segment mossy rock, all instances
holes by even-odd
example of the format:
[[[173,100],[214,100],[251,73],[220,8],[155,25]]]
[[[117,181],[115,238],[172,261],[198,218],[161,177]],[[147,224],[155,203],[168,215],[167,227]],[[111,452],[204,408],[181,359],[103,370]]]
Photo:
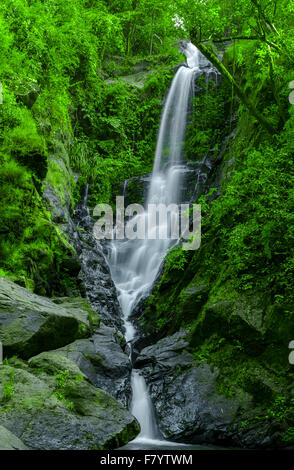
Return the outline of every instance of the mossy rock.
[[[38,132],[36,124],[30,111],[22,108],[21,119],[20,125],[9,131],[5,134],[4,145],[5,150],[13,156],[17,161],[31,170],[36,177],[40,180],[44,179],[46,175],[48,167],[46,140]]]
[[[100,317],[97,312],[94,311],[87,300],[81,297],[59,297],[52,300],[56,305],[60,305],[68,311],[69,311],[81,318],[84,318],[84,322],[89,321],[90,326],[94,330],[99,329],[100,323]]]
[[[234,300],[224,298],[220,300],[213,299],[208,301],[194,325],[194,330],[192,342],[193,345],[199,344],[215,332],[221,337],[228,338],[232,340],[241,340],[244,345],[249,349],[252,355],[261,351],[265,347],[264,330],[262,319],[265,312],[260,306],[258,301],[251,299],[246,302],[244,299]]]
[[[31,449],[46,450],[76,450],[107,449],[123,445],[136,437],[140,430],[137,420],[127,410],[108,394],[88,383],[81,372],[74,363],[70,364],[70,360],[58,361],[55,356],[55,362],[51,360],[52,368],[42,369],[35,367],[24,370],[2,365],[0,371],[0,423]],[[45,356],[31,362],[36,366],[45,366]],[[59,371],[64,367],[69,367],[70,371]]]
[[[71,375],[81,375],[81,377],[85,377],[77,365],[62,354],[55,351],[49,351],[45,352],[33,357],[28,361],[30,368],[38,370],[50,375],[60,373],[58,372],[65,371]]]
[[[79,338],[84,338],[90,336],[91,330],[91,325],[99,325],[99,320],[98,315],[91,311],[89,305],[85,306],[85,301],[63,299],[63,304],[58,305],[49,299],[39,296],[24,288],[0,276],[0,336],[4,349],[4,356],[9,356],[16,354],[25,359],[44,351],[57,348],[69,343]]]

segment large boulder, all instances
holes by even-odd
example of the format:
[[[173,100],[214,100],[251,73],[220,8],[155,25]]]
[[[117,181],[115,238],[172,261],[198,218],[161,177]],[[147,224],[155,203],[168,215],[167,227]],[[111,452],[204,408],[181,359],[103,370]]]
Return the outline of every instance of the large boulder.
[[[220,381],[220,368],[200,354],[196,357],[191,351],[189,345],[189,334],[184,329],[177,333],[143,349],[135,361],[135,367],[140,369],[147,383],[158,420],[160,431],[166,439],[193,444],[207,443],[245,447],[278,447],[283,444],[283,436],[286,430],[285,423],[279,422],[279,416],[261,409],[256,401],[257,389],[261,390],[264,398],[265,394],[279,396],[281,392],[281,385],[270,374],[265,371],[252,359],[251,363],[244,364],[244,376],[247,382],[242,386],[224,381]]]
[[[55,304],[60,306],[64,309],[69,313],[78,318],[82,320],[89,325],[92,331],[94,331],[100,327],[100,317],[91,307],[87,300],[83,298],[79,297],[57,297],[59,298],[52,299]]]
[[[30,359],[29,363],[32,368],[41,368],[51,373],[55,373],[61,364],[67,364],[67,370],[74,367],[81,371],[93,385],[103,390],[115,398],[127,408],[131,397],[130,375],[131,371],[131,364],[127,353],[125,341],[122,335],[116,329],[102,325],[90,339],[81,339],[67,345],[55,351],[44,352]],[[72,373],[76,373],[73,368]]]
[[[96,328],[99,324],[99,318],[97,314],[91,310],[86,301],[82,299],[75,300],[71,299],[66,299],[58,300],[57,303],[47,298],[36,295],[30,291],[0,276],[0,341],[2,342],[4,350],[4,356],[9,356],[16,354],[25,359],[44,351],[60,347],[76,339],[90,336],[92,328]]]
[[[94,386],[87,381],[84,375],[74,363],[60,355],[49,359],[49,365],[43,356],[31,361],[31,367],[24,363],[14,367],[2,365],[0,371],[0,423],[31,449],[50,450],[73,450],[112,449],[125,444],[137,436],[140,428],[136,420],[125,408],[109,395]]]

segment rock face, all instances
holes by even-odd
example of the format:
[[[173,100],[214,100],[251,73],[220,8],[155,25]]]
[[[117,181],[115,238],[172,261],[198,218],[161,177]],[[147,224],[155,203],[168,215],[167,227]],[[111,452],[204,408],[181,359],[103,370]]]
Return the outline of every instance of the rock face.
[[[47,183],[48,184],[44,184],[44,187],[42,196],[47,207],[51,214],[51,218],[54,223],[63,226],[65,229],[71,222],[72,209],[70,205],[70,195],[66,193],[66,199],[65,203],[62,203],[59,196],[51,185]],[[62,167],[63,167],[62,163],[57,163]]]
[[[106,262],[102,248],[95,242],[89,241],[88,244],[83,244],[79,257],[81,261],[82,269],[81,276],[85,290],[87,299],[91,304],[93,309],[98,312],[101,317],[106,324],[120,328],[122,328],[121,315],[120,317],[121,310],[117,298],[117,293],[110,274],[108,266]]]
[[[54,372],[57,364],[69,361],[71,365],[75,364],[93,385],[100,388],[116,399],[127,408],[130,400],[131,394],[130,379],[131,365],[128,356],[125,351],[126,346],[123,337],[116,329],[102,325],[100,329],[95,331],[95,334],[91,338],[78,340],[63,347],[57,350],[42,353],[32,358],[29,362],[31,367],[42,367],[50,368],[50,372]]]
[[[0,450],[27,450],[28,448],[24,445],[22,441],[9,431],[7,429],[0,425]]]
[[[93,228],[95,221],[90,215],[89,209],[86,204],[87,200],[86,196],[84,202],[80,204],[76,207],[74,221],[79,230],[71,240],[76,250],[81,266],[81,271],[79,276],[82,283],[84,294],[94,310],[98,312],[105,324],[122,329],[122,323],[121,319],[122,315],[120,306],[117,297],[117,292],[111,277],[110,271],[105,257],[104,248],[93,236]]]
[[[222,445],[252,448],[273,448],[287,445],[283,440],[287,427],[287,421],[283,422],[269,410],[267,418],[256,401],[255,396],[256,389],[250,392],[244,387],[235,388],[230,384],[220,389],[219,377],[221,373],[221,368],[211,364],[203,357],[193,355],[189,346],[191,337],[184,329],[170,337],[166,337],[155,344],[144,348],[136,359],[135,367],[141,370],[147,382],[158,421],[159,428],[164,438],[175,441],[196,444],[207,444]],[[263,394],[281,393],[281,386],[265,371],[255,365],[251,372],[247,372],[252,381],[263,390]],[[291,422],[290,412],[288,418],[288,427]]]
[[[91,216],[87,204],[87,194],[84,197],[81,203],[76,206],[75,211],[72,210],[70,196],[66,187],[64,189],[65,196],[63,201],[58,193],[47,183],[44,187],[43,197],[47,206],[51,213],[52,220],[62,231],[66,236],[76,255],[69,259],[66,266],[63,266],[75,280],[78,288],[70,290],[69,295],[81,295],[86,298],[90,302],[92,307],[100,316],[106,324],[117,327],[122,328],[121,313],[116,291],[105,257],[104,248],[93,236],[93,228],[95,221]],[[58,164],[63,168],[62,162]],[[84,190],[87,193],[88,188]]]
[[[0,372],[0,406],[1,410],[0,421],[5,428],[12,432],[27,446],[32,449],[49,450],[82,450],[115,448],[128,442],[138,434],[139,426],[134,417],[120,404],[109,395],[89,383],[84,375],[74,363],[55,354],[35,358],[30,361],[30,367],[26,364],[18,364],[14,367],[2,365]]]
[[[0,276],[0,339],[7,355],[17,354],[21,357],[25,359],[42,351],[59,347],[78,338],[88,337],[91,330],[91,324],[99,322],[98,315],[91,311],[90,307],[73,301],[64,299],[64,307],[61,300],[58,305],[49,299],[35,295],[30,291]]]

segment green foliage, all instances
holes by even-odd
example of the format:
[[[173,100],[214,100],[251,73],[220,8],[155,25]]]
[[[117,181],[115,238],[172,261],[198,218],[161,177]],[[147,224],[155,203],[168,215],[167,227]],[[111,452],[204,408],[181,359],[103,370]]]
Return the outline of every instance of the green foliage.
[[[276,419],[279,421],[283,421],[289,417],[293,419],[294,407],[294,398],[290,399],[290,400],[283,396],[278,396],[267,410],[268,416],[266,417],[271,417]]]
[[[117,80],[109,84],[103,83],[103,93],[99,107],[99,113],[95,111],[91,112],[90,124],[81,120],[76,130],[76,137],[70,153],[71,166],[74,170],[87,177],[91,184],[89,203],[93,206],[101,202],[106,203],[110,202],[113,195],[120,193],[122,182],[129,177],[151,171],[158,125],[161,109],[161,101],[171,77],[170,70],[162,66],[157,72],[152,73],[151,77],[146,82],[144,88],[139,90],[123,81]]]
[[[65,256],[72,257],[74,252],[61,233],[50,221],[50,216],[44,208],[41,198],[36,190],[32,174],[22,166],[14,160],[3,157],[0,163],[0,195],[2,203],[2,210],[0,216],[1,229],[0,236],[1,241],[0,248],[1,265],[5,275],[12,278],[26,287],[34,289],[38,292],[44,294],[62,290],[59,283],[63,276],[61,268]],[[67,293],[66,288],[62,292]]]
[[[72,376],[69,372],[65,370],[54,374],[55,376],[55,390],[54,394],[58,400],[63,401],[68,409],[73,409],[74,405],[72,401],[69,401],[68,397],[70,393],[70,387],[74,387],[79,382],[83,381],[83,376],[77,375]]]
[[[203,244],[211,243],[214,248],[210,253],[210,257],[205,259],[205,270],[212,276],[217,273],[218,269],[217,259],[223,258],[226,268],[223,279],[228,278],[233,279],[236,287],[241,290],[251,290],[257,287],[267,289],[272,296],[281,295],[291,301],[293,297],[292,284],[290,280],[293,264],[293,255],[291,249],[293,245],[293,186],[292,159],[284,144],[287,132],[275,144],[264,141],[262,145],[248,151],[245,159],[239,156],[230,179],[227,183],[222,197],[213,201],[208,217],[204,220],[203,229]],[[195,253],[195,261],[200,254]],[[283,232],[283,239],[279,236]]]
[[[14,369],[12,368],[9,379],[8,381],[3,383],[2,385],[3,389],[2,393],[2,397],[6,403],[9,399],[13,397],[14,393]]]
[[[218,351],[226,340],[222,337],[220,337],[216,334],[214,334],[197,349],[193,352],[194,357],[196,361],[198,361],[203,362],[207,360],[213,352]]]
[[[289,76],[293,76],[294,53],[293,42],[293,20],[294,16],[293,7],[285,0],[272,1],[254,0],[212,0],[208,4],[200,0],[193,2],[191,9],[185,0],[176,0],[175,5],[178,15],[181,19],[184,29],[189,32],[190,37],[201,50],[205,50],[214,63],[215,44],[227,42],[233,43],[233,62],[226,67],[219,62],[218,66],[232,87],[232,101],[235,92],[261,125],[271,134],[280,131],[287,120],[288,108],[285,92],[285,86],[289,80]],[[247,76],[240,73],[240,68]],[[203,44],[208,42],[208,47]]]
[[[293,443],[294,441],[294,427],[289,427],[286,432],[284,436],[283,435],[283,440],[288,443]]]
[[[269,421],[270,420],[281,424],[286,430],[283,434],[282,438],[282,442],[289,444],[294,444],[294,427],[289,425],[289,423],[293,424],[294,408],[294,400],[290,398],[290,399],[283,396],[277,396],[267,409],[262,411],[258,414],[249,418],[241,423],[241,427],[245,429],[250,426],[254,426],[259,422],[265,420]]]
[[[173,270],[177,270],[181,271],[185,270],[185,268],[187,264],[189,255],[188,251],[184,251],[182,247],[182,245],[177,246],[177,247],[170,249],[165,259],[167,263],[165,268],[167,272]]]
[[[213,146],[216,155],[219,150],[225,135],[229,132],[230,128],[228,117],[231,110],[231,99],[229,87],[225,82],[220,83],[220,76],[216,79],[213,75],[206,84],[205,76],[197,78],[197,91],[193,105],[193,112],[191,121],[188,127],[185,145],[185,152],[187,160],[201,160]]]
[[[110,11],[116,14],[120,20],[123,28],[125,40],[124,43],[124,49],[126,54],[138,53],[146,55],[168,50],[170,47],[170,43],[175,39],[176,33],[173,20],[174,10],[169,1],[165,0],[158,0],[122,1],[112,0],[108,2]]]
[[[43,137],[38,134],[35,122],[29,110],[23,109],[22,112],[20,124],[7,132],[4,137],[3,145],[3,149],[6,154],[9,154],[17,160],[21,164],[30,169],[37,178],[41,180],[45,178],[47,171],[47,154],[45,141]]]
[[[205,214],[209,211],[210,207],[211,197],[212,199],[213,194],[217,192],[219,190],[216,188],[210,188],[206,194],[202,194],[198,199],[198,204],[202,205],[201,206],[201,214]]]
[[[5,0],[0,5],[0,78],[3,89],[3,103],[0,107],[0,192],[2,208],[0,219],[0,247],[1,273],[40,294],[68,294],[68,288],[76,289],[74,274],[65,269],[67,259],[75,255],[63,236],[53,225],[41,199],[44,178],[59,198],[62,205],[68,205],[70,210],[80,197],[80,189],[87,180],[91,183],[89,202],[93,206],[100,202],[108,203],[120,191],[122,181],[136,174],[145,173],[151,169],[162,99],[171,76],[176,53],[172,52],[172,64],[165,55],[174,49],[172,43],[177,34],[172,21],[172,12],[167,1],[157,3],[151,0],[135,3],[97,1],[93,2],[57,0],[46,2],[41,1]],[[139,90],[125,81],[117,79],[120,68],[125,75],[134,72],[138,63],[143,63],[147,52],[149,69],[158,69],[153,73],[147,70],[148,78],[144,90]],[[70,167],[81,175],[77,189]],[[160,61],[153,54],[159,54]]]

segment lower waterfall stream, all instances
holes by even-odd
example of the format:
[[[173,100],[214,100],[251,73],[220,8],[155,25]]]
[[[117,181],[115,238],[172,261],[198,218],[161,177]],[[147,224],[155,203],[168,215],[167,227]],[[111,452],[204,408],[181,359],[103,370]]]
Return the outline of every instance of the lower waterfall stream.
[[[163,108],[152,175],[147,198],[147,204],[174,204],[178,206],[181,202],[180,186],[185,170],[182,160],[183,144],[185,137],[187,119],[194,91],[195,78],[203,72],[203,66],[207,74],[215,71],[192,43],[188,42],[182,45],[182,51],[187,59],[187,65],[179,67],[172,82]],[[168,230],[171,226],[159,226],[158,221],[152,229],[155,233],[153,238],[113,240],[110,245],[108,261],[112,277],[118,293],[118,298],[123,314],[126,341],[131,345],[135,337],[135,328],[128,318],[138,303],[151,289],[167,251],[179,241],[171,238],[157,239],[156,234],[158,230]],[[169,446],[185,447],[184,444],[178,444],[163,440],[159,431],[151,400],[145,380],[138,370],[133,369],[131,379],[132,391],[131,412],[139,421],[141,428],[139,436],[126,447],[133,449],[162,448]],[[141,217],[148,225],[148,216],[145,208],[145,213],[138,213],[135,217],[139,223]],[[167,217],[164,224],[168,224]]]

